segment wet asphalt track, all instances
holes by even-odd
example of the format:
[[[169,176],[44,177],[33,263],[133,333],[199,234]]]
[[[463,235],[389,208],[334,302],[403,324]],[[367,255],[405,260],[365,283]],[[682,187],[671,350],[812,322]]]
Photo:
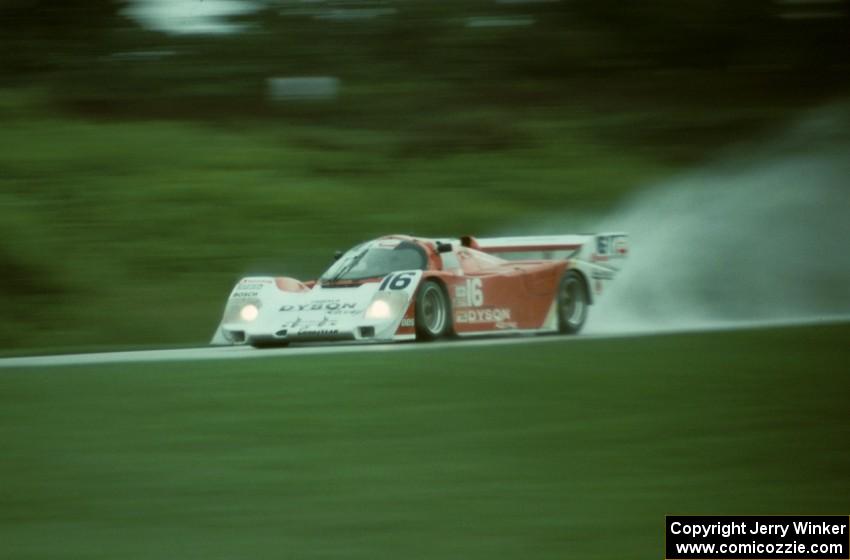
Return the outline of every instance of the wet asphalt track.
[[[490,337],[427,343],[312,344],[294,345],[286,348],[256,349],[244,346],[228,347],[208,347],[74,354],[0,358],[0,369],[7,368],[129,363],[169,362],[261,358],[285,358],[291,356],[302,356],[352,353],[392,353],[412,351],[429,351],[461,348],[531,344],[541,344],[557,342],[580,343],[584,341],[593,340],[666,335],[681,333],[707,332],[776,327],[832,324],[850,322],[850,315],[776,321],[760,321],[708,324],[666,329],[650,329],[630,332],[609,330],[568,337],[551,335],[539,336]]]

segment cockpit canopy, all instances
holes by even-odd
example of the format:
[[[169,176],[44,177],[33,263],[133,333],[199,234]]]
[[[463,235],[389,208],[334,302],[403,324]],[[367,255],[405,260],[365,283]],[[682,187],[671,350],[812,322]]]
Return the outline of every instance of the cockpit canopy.
[[[320,282],[349,281],[361,280],[384,276],[392,272],[403,270],[425,270],[428,260],[425,250],[414,242],[400,239],[384,238],[363,243],[354,247],[341,256],[320,278]]]

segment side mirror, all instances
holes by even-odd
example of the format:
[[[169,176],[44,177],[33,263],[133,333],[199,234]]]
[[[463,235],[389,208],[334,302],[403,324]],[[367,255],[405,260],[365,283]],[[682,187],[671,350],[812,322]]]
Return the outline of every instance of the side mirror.
[[[447,253],[452,251],[452,244],[450,243],[445,243],[438,241],[437,240],[436,246],[437,252],[442,254],[443,253]]]
[[[344,253],[340,250],[336,250],[333,257],[333,261],[335,261],[339,260]]]

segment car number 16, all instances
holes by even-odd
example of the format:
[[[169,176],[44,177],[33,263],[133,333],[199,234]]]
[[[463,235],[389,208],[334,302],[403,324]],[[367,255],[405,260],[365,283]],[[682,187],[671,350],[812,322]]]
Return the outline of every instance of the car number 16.
[[[380,291],[387,290],[403,290],[407,288],[412,281],[412,277],[416,274],[413,272],[400,272],[402,273],[391,274],[384,278],[378,289]]]

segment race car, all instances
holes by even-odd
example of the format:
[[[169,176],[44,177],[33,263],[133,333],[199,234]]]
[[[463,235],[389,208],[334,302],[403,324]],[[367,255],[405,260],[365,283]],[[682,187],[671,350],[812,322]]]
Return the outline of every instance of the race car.
[[[589,306],[605,293],[628,254],[628,236],[623,233],[490,238],[429,239],[404,235],[391,235],[361,243],[338,257],[318,280],[304,282],[288,277],[247,277],[240,280],[230,294],[222,318],[210,344],[219,345],[281,346],[300,341],[371,341],[435,340],[440,338],[515,333],[578,333],[586,322]]]

